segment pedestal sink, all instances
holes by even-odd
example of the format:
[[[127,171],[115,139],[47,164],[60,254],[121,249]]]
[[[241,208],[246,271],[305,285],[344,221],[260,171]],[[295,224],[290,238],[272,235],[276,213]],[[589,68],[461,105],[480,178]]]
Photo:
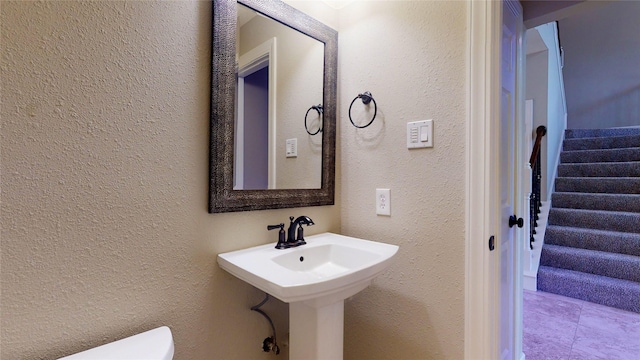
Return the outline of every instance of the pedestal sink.
[[[242,280],[289,304],[290,320],[290,359],[343,359],[343,342],[344,300],[371,285],[372,280],[389,266],[398,250],[398,246],[365,240],[331,233],[325,233],[306,237],[307,245],[281,250],[274,248],[274,243],[217,255],[220,267]]]

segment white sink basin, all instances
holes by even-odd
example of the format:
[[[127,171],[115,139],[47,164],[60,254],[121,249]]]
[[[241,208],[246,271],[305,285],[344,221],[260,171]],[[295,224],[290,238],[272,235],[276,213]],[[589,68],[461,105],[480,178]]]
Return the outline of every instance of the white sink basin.
[[[286,249],[275,249],[275,243],[250,248],[218,255],[218,264],[225,270],[248,283],[289,304],[289,358],[293,360],[304,359],[330,359],[339,360],[343,358],[344,313],[344,300],[367,287],[375,277],[387,268],[398,250],[398,246],[365,240],[329,233],[306,237],[307,245]]]
[[[376,276],[388,267],[398,250],[397,246],[329,233],[324,233],[306,237],[307,245],[286,249],[275,249],[273,243],[218,255],[218,262],[221,267],[233,275],[287,303],[303,301],[314,308],[345,299],[366,288]]]

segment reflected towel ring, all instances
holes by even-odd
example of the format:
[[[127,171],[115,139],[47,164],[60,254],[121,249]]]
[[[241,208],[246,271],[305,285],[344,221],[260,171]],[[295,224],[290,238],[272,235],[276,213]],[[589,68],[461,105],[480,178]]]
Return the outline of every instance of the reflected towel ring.
[[[377,114],[377,104],[371,93],[367,91],[363,92],[365,93],[360,94],[355,98],[353,100],[350,105],[348,114],[351,122],[354,127],[359,128],[365,128],[371,125],[375,119],[375,118]],[[354,103],[358,98],[362,99],[362,103],[366,105],[367,105],[372,101],[373,101],[374,107],[374,114],[371,120],[367,124],[363,126],[359,126],[355,124],[352,118],[351,114],[351,110]]]
[[[305,124],[305,129],[309,135],[315,135],[322,131],[322,127],[323,123],[322,124],[323,116],[323,108],[322,104],[318,104],[313,106],[308,109],[305,115],[305,119],[304,126]],[[320,118],[320,125],[317,131],[313,133],[310,132],[307,125],[307,118],[308,114],[312,109],[317,111]]]

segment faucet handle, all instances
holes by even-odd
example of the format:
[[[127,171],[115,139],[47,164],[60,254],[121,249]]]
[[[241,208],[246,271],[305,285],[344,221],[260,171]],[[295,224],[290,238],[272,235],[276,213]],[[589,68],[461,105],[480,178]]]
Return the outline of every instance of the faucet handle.
[[[280,228],[280,229],[284,230],[284,223],[281,223],[277,225],[268,225],[267,228],[268,230],[272,230]]]
[[[275,247],[277,248],[275,249],[281,249],[286,248],[288,247],[285,238],[284,223],[281,223],[277,225],[268,225],[267,228],[269,230],[280,229],[279,231],[278,242]]]
[[[304,241],[303,228],[301,223],[298,227],[297,231],[296,244],[297,246],[306,244],[306,243],[305,239]]]

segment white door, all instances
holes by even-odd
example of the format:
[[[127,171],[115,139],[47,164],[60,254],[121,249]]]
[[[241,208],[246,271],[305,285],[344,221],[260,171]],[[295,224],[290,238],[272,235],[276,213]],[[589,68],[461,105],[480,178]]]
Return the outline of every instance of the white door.
[[[469,2],[469,38],[470,46],[469,81],[468,154],[466,233],[467,258],[466,263],[465,359],[522,359],[522,283],[521,254],[523,242],[516,241],[515,233],[524,229],[509,228],[509,218],[517,208],[523,209],[522,187],[517,182],[523,176],[517,173],[516,164],[523,159],[522,150],[517,150],[523,145],[515,135],[523,131],[519,123],[523,90],[522,78],[523,58],[521,51],[523,26],[521,8],[517,0],[475,0]]]
[[[496,249],[499,256],[499,306],[500,316],[499,343],[500,359],[507,360],[518,359],[520,355],[517,321],[521,321],[516,314],[522,290],[517,288],[522,284],[518,280],[521,275],[520,262],[518,258],[521,254],[521,247],[516,241],[516,233],[519,225],[510,224],[509,218],[515,215],[517,198],[516,193],[517,145],[516,141],[518,92],[516,86],[517,70],[517,57],[519,37],[519,25],[522,13],[520,5],[516,1],[504,0],[502,7],[502,23],[500,61],[501,67],[501,80],[500,113],[498,163],[499,182],[498,199],[499,209],[497,243]]]

